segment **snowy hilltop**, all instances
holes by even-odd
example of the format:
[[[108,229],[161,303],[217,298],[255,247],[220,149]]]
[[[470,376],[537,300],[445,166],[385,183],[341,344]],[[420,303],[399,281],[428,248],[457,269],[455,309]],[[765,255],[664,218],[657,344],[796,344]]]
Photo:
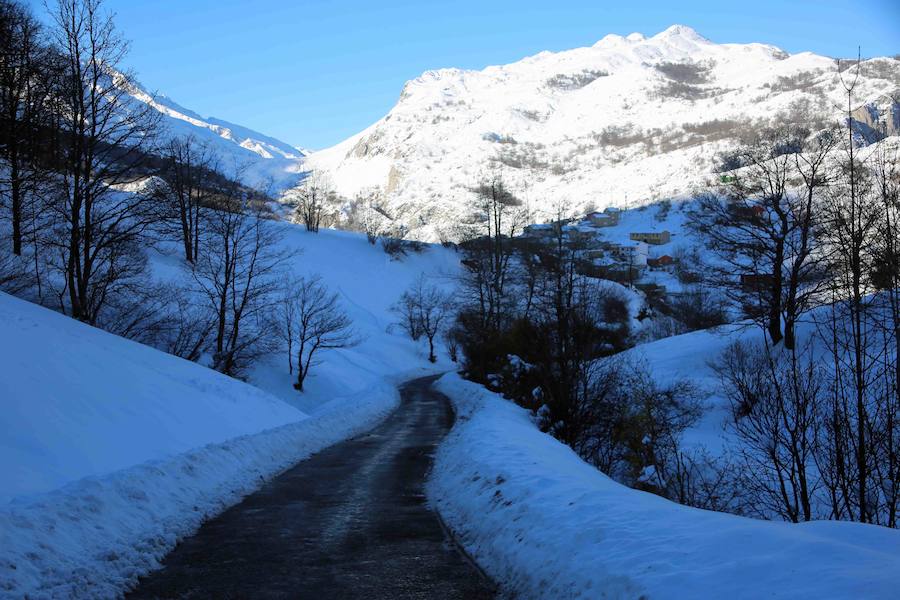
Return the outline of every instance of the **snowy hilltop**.
[[[652,37],[608,35],[592,46],[554,53],[544,52],[507,65],[489,67],[480,71],[445,69],[429,71],[404,85],[398,103],[380,121],[334,147],[310,154],[303,162],[303,169],[327,172],[340,195],[349,199],[374,192],[382,196],[385,212],[414,237],[429,240],[453,238],[453,227],[466,215],[471,186],[486,172],[499,170],[535,211],[536,221],[551,214],[561,201],[574,213],[589,208],[633,206],[664,198],[684,196],[711,178],[714,157],[744,135],[767,125],[789,122],[816,129],[838,122],[846,99],[835,59],[806,52],[791,54],[766,44],[717,44],[688,27],[675,25]],[[894,100],[900,79],[900,62],[895,57],[864,60],[854,102],[865,105],[854,117],[863,127],[873,129],[886,120],[887,135],[895,135],[900,127],[900,109]]]
[[[132,83],[129,87],[129,100],[139,104],[146,104],[158,113],[161,141],[187,136],[192,136],[200,142],[209,146],[216,156],[219,168],[228,175],[236,177],[246,184],[254,187],[268,188],[275,193],[293,185],[301,178],[299,164],[306,153],[302,150],[282,141],[240,125],[212,117],[205,117],[180,105],[167,96],[150,92],[138,84]]]

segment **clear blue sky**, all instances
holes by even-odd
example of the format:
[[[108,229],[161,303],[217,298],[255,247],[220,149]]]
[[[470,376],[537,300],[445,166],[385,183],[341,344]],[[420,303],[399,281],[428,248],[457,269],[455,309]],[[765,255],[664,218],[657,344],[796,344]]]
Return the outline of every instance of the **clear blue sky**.
[[[429,69],[445,67],[477,68],[510,62],[546,49],[554,51],[590,45],[609,33],[627,34],[636,31],[650,36],[675,23],[688,25],[715,42],[760,42],[774,44],[790,52],[810,51],[831,56],[855,56],[858,44],[866,56],[900,54],[900,0],[721,0],[690,2],[675,0],[605,1],[458,0],[454,2],[394,0],[339,1],[305,0],[106,0],[106,7],[117,14],[117,26],[133,44],[127,62],[147,88],[161,92],[194,111],[249,126],[293,144],[318,149],[337,143],[383,116],[396,101],[404,82]],[[30,0],[40,13],[41,0]]]

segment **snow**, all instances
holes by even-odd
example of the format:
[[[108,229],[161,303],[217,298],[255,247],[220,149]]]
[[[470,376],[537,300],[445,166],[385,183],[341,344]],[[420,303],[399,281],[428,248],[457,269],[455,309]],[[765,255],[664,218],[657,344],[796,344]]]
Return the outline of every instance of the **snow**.
[[[688,196],[714,176],[711,163],[719,151],[733,146],[741,128],[796,107],[805,115],[837,122],[842,91],[833,59],[806,52],[792,55],[764,44],[715,44],[685,25],[675,25],[654,36],[610,34],[591,47],[558,52],[543,52],[510,64],[478,70],[444,69],[429,71],[405,84],[397,103],[386,116],[352,138],[303,158],[303,168],[327,171],[339,192],[349,199],[363,189],[379,186],[386,194],[389,211],[420,238],[432,241],[453,236],[452,228],[466,212],[472,184],[489,168],[498,168],[514,190],[524,195],[539,220],[552,218],[560,201],[567,201],[574,213],[593,203],[598,209]],[[669,79],[655,67],[667,62],[707,65],[709,80],[696,86],[697,97],[688,99],[661,92]],[[869,102],[894,90],[897,82],[864,74],[857,89],[859,102]],[[554,87],[553,77],[607,72],[579,87]],[[780,78],[813,73],[813,85],[792,89],[779,87]],[[534,165],[493,162],[499,155],[530,152],[538,160]],[[630,140],[602,142],[602,133],[616,127],[629,130]],[[723,121],[726,131],[715,131],[715,120]],[[690,128],[703,124],[709,129],[693,133]]]
[[[0,466],[3,482],[0,501],[3,505],[14,497],[47,492],[75,480],[107,473],[158,457],[177,454],[193,448],[306,419],[306,415],[263,391],[195,364],[105,332],[49,310],[0,293],[0,364],[4,365],[5,376],[0,379],[0,395],[4,400],[0,418]]]
[[[637,346],[617,357],[645,365],[653,378],[663,386],[681,380],[691,380],[705,396],[704,402],[705,408],[699,421],[682,434],[682,443],[685,448],[701,447],[716,455],[722,454],[727,437],[724,426],[731,415],[730,403],[721,391],[720,382],[711,365],[729,345],[739,340],[761,343],[763,338],[757,326],[747,323],[739,323],[724,326],[715,330],[703,330],[666,338]],[[805,328],[801,328],[800,335],[808,333]]]
[[[205,117],[184,107],[162,94],[152,94],[136,83],[129,91],[125,101],[147,105],[160,114],[160,132],[162,140],[192,135],[199,141],[210,145],[220,160],[219,165],[226,175],[240,178],[245,184],[256,187],[272,186],[275,193],[295,185],[301,178],[300,162],[305,152],[275,138],[227,121],[211,117]]]
[[[358,394],[336,400],[315,417],[143,463],[102,476],[81,479],[50,493],[0,506],[0,596],[85,598],[116,597],[140,576],[156,568],[178,540],[194,532],[204,520],[221,512],[280,472],[325,447],[368,430],[396,406],[398,399],[395,387],[389,381]]]
[[[421,253],[412,253],[400,260],[394,260],[378,246],[370,245],[363,234],[323,229],[317,234],[307,233],[301,225],[277,224],[284,234],[283,247],[297,253],[291,269],[295,276],[320,275],[331,290],[337,292],[360,340],[356,347],[334,351],[323,356],[324,361],[311,372],[309,380],[303,384],[308,392],[300,396],[294,389],[285,364],[286,358],[281,352],[262,362],[249,375],[250,382],[307,412],[314,412],[327,398],[353,390],[363,389],[386,374],[405,372],[411,365],[426,364],[428,353],[424,343],[414,344],[394,326],[398,316],[391,312],[391,307],[423,272],[434,285],[452,287],[459,273],[459,256],[454,251],[437,246],[429,246]],[[447,363],[445,356],[440,364],[446,369]]]
[[[455,374],[447,374],[435,386],[453,400],[458,416],[454,429],[438,451],[427,494],[464,547],[509,596],[533,598],[835,598],[895,598],[900,585],[900,534],[892,529],[845,522],[812,522],[799,525],[756,520],[681,506],[657,496],[621,486],[582,461],[571,449],[537,430],[528,412]]]
[[[0,383],[0,428],[5,434],[0,440],[0,597],[108,597],[117,595],[140,575],[156,567],[177,540],[195,531],[202,521],[228,507],[278,473],[320,449],[371,428],[397,405],[396,385],[406,379],[448,369],[445,356],[434,366],[427,362],[427,350],[390,326],[395,319],[389,308],[422,272],[441,286],[452,280],[460,266],[455,252],[435,246],[394,261],[379,247],[368,244],[364,235],[326,230],[315,235],[289,223],[272,223],[283,231],[283,247],[297,252],[289,270],[296,276],[318,274],[341,298],[362,343],[355,347],[328,352],[310,374],[303,395],[293,389],[283,352],[261,359],[243,383],[196,364],[82,324],[48,309],[0,293],[0,364],[5,365]],[[178,252],[164,246],[149,253],[154,278],[171,281],[186,275]]]

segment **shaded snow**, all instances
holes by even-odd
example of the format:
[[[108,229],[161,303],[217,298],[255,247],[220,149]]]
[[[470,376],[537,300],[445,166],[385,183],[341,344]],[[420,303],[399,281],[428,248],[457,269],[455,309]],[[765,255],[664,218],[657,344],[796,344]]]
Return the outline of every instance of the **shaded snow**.
[[[263,391],[195,364],[100,330],[34,304],[0,293],[0,364],[4,364],[4,375],[0,379],[0,397],[4,398],[0,414],[0,482],[0,505],[17,496],[44,493],[80,478],[103,474],[156,458],[174,455],[194,448],[306,419],[306,415]]]
[[[460,267],[455,252],[435,246],[396,262],[362,235],[325,230],[316,235],[286,223],[272,223],[283,231],[283,248],[297,251],[288,268],[293,276],[318,274],[341,298],[361,343],[355,347],[323,353],[302,394],[293,389],[283,351],[262,359],[248,375],[249,385],[195,364],[96,329],[39,306],[0,293],[0,363],[5,367],[0,382],[0,429],[5,433],[0,439],[0,597],[113,597],[142,574],[154,568],[178,540],[192,533],[204,519],[220,512],[279,472],[320,449],[371,428],[397,405],[396,383],[447,368],[446,363],[428,364],[426,349],[393,329],[390,307],[422,272],[439,285],[449,281]],[[180,253],[163,245],[149,254],[153,277],[169,282],[187,277]]]
[[[900,533],[873,525],[824,521],[801,524],[761,521],[681,506],[654,495],[623,487],[582,461],[571,449],[538,430],[525,410],[452,373],[438,380],[437,388],[452,399],[458,414],[457,424],[438,452],[428,494],[446,522],[479,564],[512,596],[527,598],[695,598],[894,599],[900,586]]]

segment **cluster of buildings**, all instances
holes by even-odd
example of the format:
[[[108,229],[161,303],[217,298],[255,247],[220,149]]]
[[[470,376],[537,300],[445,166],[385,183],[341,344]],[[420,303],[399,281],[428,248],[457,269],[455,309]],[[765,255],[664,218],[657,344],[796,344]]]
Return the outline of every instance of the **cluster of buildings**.
[[[671,242],[671,233],[667,230],[637,231],[629,232],[627,242],[618,242],[605,239],[598,229],[620,226],[621,214],[617,208],[608,208],[603,211],[589,212],[581,221],[567,220],[552,223],[531,225],[525,228],[525,235],[532,238],[550,238],[562,233],[569,239],[587,242],[583,257],[602,272],[604,277],[613,278],[620,271],[627,274],[627,279],[632,282],[644,269],[659,270],[670,270],[674,265],[675,260],[671,255],[657,251],[657,247],[665,246]]]

